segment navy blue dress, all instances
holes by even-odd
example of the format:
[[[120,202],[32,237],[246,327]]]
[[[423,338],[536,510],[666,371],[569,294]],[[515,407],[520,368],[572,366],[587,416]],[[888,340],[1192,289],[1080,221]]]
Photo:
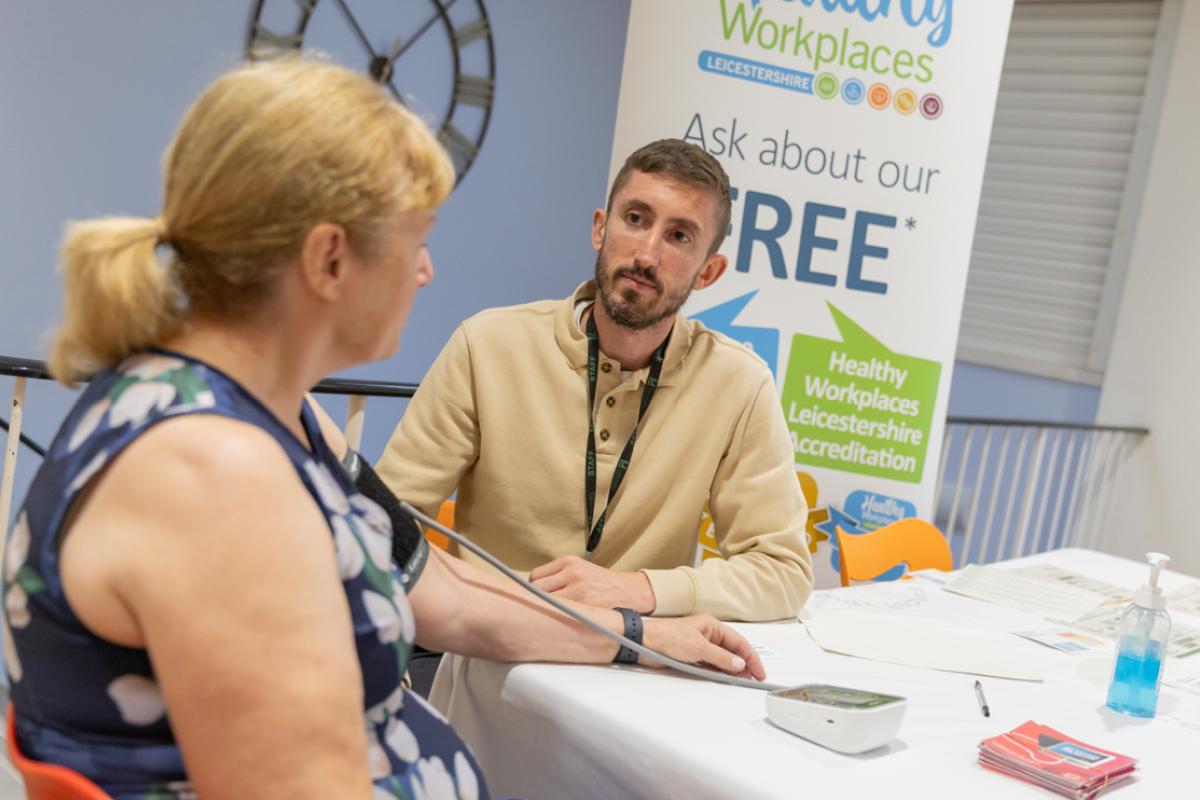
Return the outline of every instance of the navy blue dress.
[[[94,635],[74,614],[64,594],[58,562],[60,528],[76,496],[103,467],[156,422],[186,414],[216,414],[254,424],[275,437],[328,522],[353,623],[364,688],[364,722],[369,742],[368,765],[377,798],[488,798],[487,789],[473,755],[441,715],[401,685],[414,638],[413,616],[392,557],[392,527],[386,512],[358,492],[324,442],[313,414],[306,406],[301,417],[311,451],[240,385],[214,368],[176,353],[155,352],[135,356],[92,379],[59,431],[34,481],[5,547],[3,570],[4,648],[20,747],[32,759],[61,764],[85,775],[119,800],[140,800],[194,797],[147,651],[119,646]]]

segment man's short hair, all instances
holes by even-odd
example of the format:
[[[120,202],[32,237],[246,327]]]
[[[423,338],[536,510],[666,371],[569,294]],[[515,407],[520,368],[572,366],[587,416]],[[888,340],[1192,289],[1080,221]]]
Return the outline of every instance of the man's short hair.
[[[643,146],[631,154],[626,160],[614,180],[607,202],[606,211],[611,214],[613,198],[628,180],[630,174],[635,171],[650,174],[658,174],[691,186],[709,190],[716,202],[716,233],[708,251],[710,255],[720,248],[729,228],[731,217],[730,183],[728,175],[718,161],[699,146],[679,139],[662,139]]]

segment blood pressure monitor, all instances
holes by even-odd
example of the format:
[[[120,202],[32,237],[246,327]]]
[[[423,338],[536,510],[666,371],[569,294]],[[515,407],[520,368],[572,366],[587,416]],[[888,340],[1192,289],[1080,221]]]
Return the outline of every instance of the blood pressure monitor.
[[[908,702],[903,697],[823,684],[806,684],[796,687],[772,691],[766,697],[767,717],[774,725],[837,752],[855,754],[882,746],[896,737]]]

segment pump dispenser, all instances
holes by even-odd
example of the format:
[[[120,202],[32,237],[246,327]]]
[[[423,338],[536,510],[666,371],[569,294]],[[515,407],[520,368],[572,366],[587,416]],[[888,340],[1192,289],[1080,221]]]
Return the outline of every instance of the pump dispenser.
[[[1149,581],[1138,589],[1134,601],[1124,612],[1119,623],[1119,635],[1112,679],[1108,692],[1107,705],[1118,712],[1140,717],[1151,717],[1155,715],[1163,664],[1170,633],[1170,620],[1165,607],[1165,599],[1158,581],[1162,568],[1171,559],[1163,553],[1147,553],[1150,570]]]

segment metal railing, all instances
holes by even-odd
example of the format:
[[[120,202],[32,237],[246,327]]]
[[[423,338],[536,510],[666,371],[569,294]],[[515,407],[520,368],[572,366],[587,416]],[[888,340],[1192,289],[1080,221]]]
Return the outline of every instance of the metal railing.
[[[969,563],[985,563],[1066,546],[1096,547],[1122,466],[1149,431],[1145,428],[1097,426],[948,416],[935,493],[933,520],[950,542],[956,567]],[[18,441],[42,455],[42,448],[20,432],[26,380],[50,380],[44,362],[0,356],[0,374],[15,377],[11,410],[0,495],[0,534],[7,528]],[[349,402],[345,428],[347,440],[357,450],[360,446],[367,397],[410,398],[419,384],[363,380],[329,379],[314,386],[313,393],[347,395]]]
[[[948,419],[941,458],[934,507],[934,522],[950,541],[956,567],[971,563],[987,563],[1063,547],[1097,547],[1122,467],[1149,432],[1146,428],[1083,425],[960,417]]]

